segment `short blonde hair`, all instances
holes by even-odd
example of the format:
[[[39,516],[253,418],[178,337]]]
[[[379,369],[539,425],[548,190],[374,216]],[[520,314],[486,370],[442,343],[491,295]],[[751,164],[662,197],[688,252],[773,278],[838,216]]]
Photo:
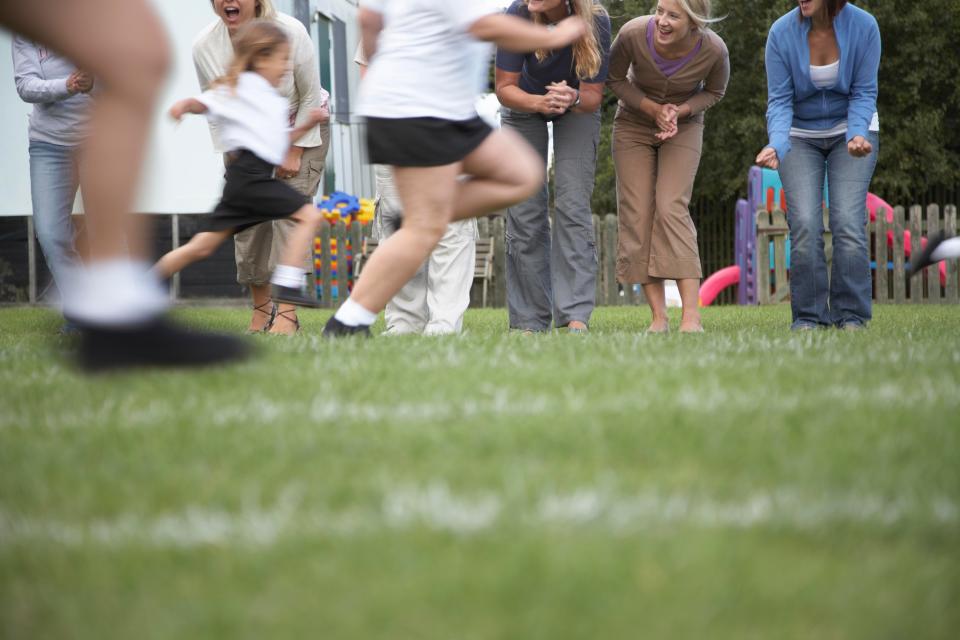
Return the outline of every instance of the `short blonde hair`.
[[[277,12],[273,4],[272,0],[256,0],[255,9],[255,17],[265,19],[275,19],[277,15]],[[214,0],[210,0],[212,8],[214,5]]]
[[[715,23],[720,22],[723,18],[716,18],[712,17],[712,4],[711,0],[675,0],[690,19],[699,29],[704,29]],[[654,14],[656,7],[654,7]]]

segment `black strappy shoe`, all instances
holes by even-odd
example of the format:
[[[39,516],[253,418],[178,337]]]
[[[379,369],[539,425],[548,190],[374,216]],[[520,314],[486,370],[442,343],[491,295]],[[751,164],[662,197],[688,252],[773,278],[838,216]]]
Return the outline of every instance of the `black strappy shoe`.
[[[300,333],[301,326],[298,318],[296,315],[296,309],[289,309],[281,312],[275,304],[275,312],[273,320],[271,322],[271,327],[277,317],[282,317],[286,320],[293,323],[295,327],[294,336]]]
[[[261,313],[266,316],[268,316],[268,318],[264,325],[259,329],[253,330],[248,330],[248,334],[264,333],[269,331],[275,320],[277,313],[277,305],[271,300],[268,301],[260,305],[255,305],[252,311]],[[269,306],[269,311],[264,310]]]

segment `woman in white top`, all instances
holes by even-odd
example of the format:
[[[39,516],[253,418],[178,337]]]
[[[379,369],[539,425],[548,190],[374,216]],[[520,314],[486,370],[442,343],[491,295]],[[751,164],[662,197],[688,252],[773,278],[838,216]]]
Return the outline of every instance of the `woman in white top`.
[[[364,51],[371,63],[361,88],[359,113],[367,118],[370,161],[392,166],[405,217],[403,227],[375,251],[350,295],[324,329],[325,336],[356,334],[367,335],[376,315],[413,275],[439,241],[449,222],[500,210],[531,195],[542,183],[544,171],[539,157],[525,141],[512,131],[493,131],[476,114],[472,52],[475,41],[488,41],[506,49],[522,51],[563,47],[585,34],[588,27],[580,17],[567,18],[551,30],[524,20],[500,14],[497,0],[454,2],[447,0],[368,0],[362,4],[359,15]]]
[[[316,50],[304,26],[295,18],[276,11],[271,0],[210,0],[218,18],[197,35],[193,47],[193,57],[201,89],[208,90],[215,79],[223,76],[234,54],[233,38],[241,27],[258,18],[273,21],[285,31],[291,45],[292,73],[286,73],[278,89],[289,101],[289,124],[294,127],[304,124],[313,109],[327,108],[328,94],[320,85]],[[268,330],[272,333],[290,334],[296,331],[297,318],[294,306],[282,305],[275,308],[269,292],[269,279],[280,254],[294,228],[289,220],[279,220],[247,229],[235,237],[238,283],[250,287],[254,309],[249,326],[250,331]],[[277,169],[277,176],[311,199],[315,196],[322,178],[329,139],[327,119],[312,127],[291,147]],[[303,266],[305,271],[312,272],[312,241],[303,247]],[[210,123],[216,151],[225,151],[216,123]]]
[[[878,72],[881,56],[881,36],[875,17],[844,0],[801,0],[797,7],[776,21],[769,32],[765,57],[768,85],[767,117],[769,142],[756,158],[757,165],[778,169],[784,188],[790,232],[790,289],[793,330],[808,330],[833,326],[850,332],[864,328],[872,317],[872,283],[865,213],[865,200],[879,153],[879,125],[877,113]],[[824,247],[823,200],[825,181],[829,189],[829,222],[833,246],[832,267],[828,271]]]

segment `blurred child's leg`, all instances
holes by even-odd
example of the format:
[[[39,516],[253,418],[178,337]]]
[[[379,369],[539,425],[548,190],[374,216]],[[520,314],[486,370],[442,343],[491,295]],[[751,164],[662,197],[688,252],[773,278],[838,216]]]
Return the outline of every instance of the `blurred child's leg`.
[[[139,181],[154,104],[170,64],[170,51],[162,26],[147,0],[86,0],[80,3],[57,0],[0,3],[0,23],[34,40],[49,45],[95,76],[99,89],[90,125],[91,133],[81,152],[81,183],[86,207],[89,233],[89,264],[76,271],[64,294],[64,312],[83,327],[78,355],[81,366],[94,370],[150,365],[178,366],[207,364],[242,357],[247,349],[233,338],[185,331],[163,321],[160,317],[167,304],[167,297],[147,269],[147,237],[142,216],[130,215]]]
[[[211,232],[202,232],[197,234],[186,244],[165,254],[156,264],[153,269],[159,279],[164,280],[170,277],[192,263],[205,259],[212,255],[223,242],[233,234],[232,230]]]
[[[141,216],[129,216],[139,179],[154,102],[170,65],[170,50],[161,23],[145,0],[87,0],[83,2],[64,2],[57,0],[32,0],[0,4],[0,22],[36,40],[53,46],[80,67],[92,72],[97,78],[98,94],[90,125],[92,134],[84,147],[81,180],[88,218],[95,223],[95,231],[90,234],[90,260],[95,261],[126,256],[127,246],[135,256],[144,259],[147,253]]]
[[[304,247],[310,246],[322,219],[322,214],[313,204],[306,204],[290,217],[298,224],[289,235],[279,261],[271,277],[273,300],[278,303],[278,317],[293,310],[291,305],[316,306],[317,302],[312,292],[306,292],[307,276],[304,270],[303,259]]]
[[[444,234],[451,218],[457,186],[457,177],[461,171],[461,163],[435,167],[395,167],[394,174],[404,212],[404,225],[376,249],[365,266],[349,298],[371,312],[379,312],[400,289],[417,271]]]
[[[474,217],[497,211],[524,200],[537,191],[543,184],[545,168],[542,160],[528,143],[517,133],[508,129],[493,131],[483,143],[463,160],[462,171],[471,178],[458,182],[455,196],[453,216],[455,220]]]

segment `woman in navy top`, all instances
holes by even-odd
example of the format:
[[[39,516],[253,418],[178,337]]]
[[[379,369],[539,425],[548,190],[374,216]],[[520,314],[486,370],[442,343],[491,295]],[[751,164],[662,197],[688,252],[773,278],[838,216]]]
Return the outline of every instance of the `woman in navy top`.
[[[595,302],[597,262],[591,206],[600,129],[600,107],[607,70],[611,36],[610,18],[602,6],[592,0],[515,0],[506,12],[541,24],[552,25],[571,15],[579,15],[594,25],[592,31],[568,48],[517,55],[498,48],[496,60],[496,91],[501,107],[502,124],[520,133],[546,161],[548,154],[548,123],[552,123],[555,176],[555,211],[551,238],[547,181],[533,197],[507,210],[507,292],[510,327],[527,331],[547,331],[554,324],[580,334],[586,330]]]
[[[879,144],[879,122],[876,107],[881,42],[878,24],[872,15],[842,0],[799,0],[799,6],[778,20],[771,29],[766,47],[768,90],[767,116],[769,143],[755,159],[758,165],[779,170],[787,201],[791,243],[790,283],[793,330],[832,326],[850,330],[862,329],[871,318],[871,282],[865,200],[876,163]],[[829,184],[829,224],[833,239],[832,272],[829,277],[824,250],[822,205],[825,181]]]

